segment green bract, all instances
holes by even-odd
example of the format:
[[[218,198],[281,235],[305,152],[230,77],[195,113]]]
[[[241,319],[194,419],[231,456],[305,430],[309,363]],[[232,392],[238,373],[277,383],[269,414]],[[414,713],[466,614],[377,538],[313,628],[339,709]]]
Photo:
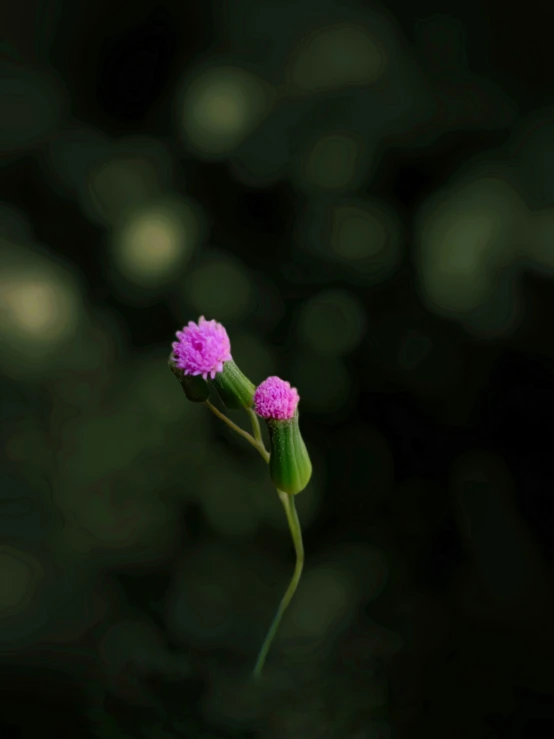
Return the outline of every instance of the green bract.
[[[200,376],[186,375],[183,370],[176,365],[173,355],[169,355],[168,366],[179,382],[188,400],[195,402],[203,402],[207,400],[209,396],[209,387],[206,381]]]
[[[223,371],[219,372],[211,382],[216,389],[222,401],[226,407],[230,409],[251,408],[253,403],[253,399],[255,387],[251,381],[242,373],[232,359],[223,363]]]
[[[309,482],[312,474],[312,464],[300,431],[298,411],[293,418],[287,420],[267,419],[270,439],[270,477],[275,486],[280,490],[292,495],[295,495],[303,490]]]

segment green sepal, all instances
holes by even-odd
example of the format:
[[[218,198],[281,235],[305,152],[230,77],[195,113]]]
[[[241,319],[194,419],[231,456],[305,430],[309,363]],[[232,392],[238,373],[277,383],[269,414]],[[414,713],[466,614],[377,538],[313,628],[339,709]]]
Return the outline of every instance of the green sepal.
[[[223,367],[223,371],[217,374],[214,379],[210,380],[225,406],[229,409],[233,409],[248,408],[252,407],[254,394],[256,389],[253,383],[242,373],[232,359],[224,363]]]
[[[183,370],[176,365],[173,355],[169,356],[168,365],[170,369],[179,382],[188,400],[195,402],[203,402],[207,400],[209,396],[209,387],[207,382],[200,376],[186,375]]]
[[[269,467],[271,480],[278,489],[292,495],[296,495],[304,489],[310,481],[312,473],[312,464],[300,431],[298,412],[296,412],[294,417],[289,420],[268,419],[267,423],[270,437],[270,456]]]

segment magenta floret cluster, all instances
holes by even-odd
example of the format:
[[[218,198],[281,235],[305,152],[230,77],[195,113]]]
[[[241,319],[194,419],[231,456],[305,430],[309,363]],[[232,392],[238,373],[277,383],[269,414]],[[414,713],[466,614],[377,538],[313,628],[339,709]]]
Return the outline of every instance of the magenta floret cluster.
[[[300,398],[296,388],[291,387],[290,383],[281,379],[276,376],[270,376],[258,386],[255,392],[253,402],[256,413],[263,418],[268,419],[287,420],[293,418]]]
[[[197,324],[191,321],[182,330],[176,333],[177,339],[172,345],[176,366],[183,370],[186,375],[201,375],[205,380],[209,378],[214,379],[217,373],[222,372],[224,362],[231,360],[230,342],[227,332],[221,324],[214,320],[207,321],[202,315]]]

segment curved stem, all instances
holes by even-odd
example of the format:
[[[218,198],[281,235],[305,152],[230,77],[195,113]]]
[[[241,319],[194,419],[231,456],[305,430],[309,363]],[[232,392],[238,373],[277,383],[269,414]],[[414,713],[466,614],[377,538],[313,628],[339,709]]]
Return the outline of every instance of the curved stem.
[[[253,678],[259,679],[265,663],[268,653],[286,610],[295,593],[301,577],[304,563],[304,550],[300,523],[298,517],[293,496],[278,490],[277,491],[284,507],[293,541],[296,554],[296,561],[293,575],[264,641],[258,656],[253,672]]]
[[[260,442],[249,433],[241,428],[232,421],[207,399],[204,403],[212,412],[230,428],[245,439],[259,452],[266,462],[269,462],[269,455],[266,450],[260,435]]]
[[[251,408],[247,408],[246,410],[250,418],[255,439],[259,443],[263,445],[262,435],[259,420],[257,415]]]
[[[257,448],[257,442],[252,436],[252,435],[245,431],[237,425],[226,416],[208,400],[204,401],[204,402],[207,407],[219,418],[225,423],[234,431],[240,435],[244,438],[251,444]]]
[[[260,650],[253,672],[254,679],[260,678],[268,654],[284,615],[297,589],[302,574],[304,562],[304,551],[301,527],[295,505],[294,497],[278,489],[277,492],[284,508],[292,538],[296,555],[295,568],[290,582]],[[260,454],[267,464],[270,459],[270,453],[266,450],[261,431],[259,420],[256,413],[250,408],[246,409],[250,417],[254,436],[244,430],[238,426],[214,406],[210,401],[206,400],[205,405],[221,420],[230,428],[249,442]]]
[[[259,421],[257,414],[250,408],[246,408],[247,412],[250,417],[255,440],[256,440],[258,446],[258,450],[266,463],[268,463],[270,456],[266,449],[263,439]]]

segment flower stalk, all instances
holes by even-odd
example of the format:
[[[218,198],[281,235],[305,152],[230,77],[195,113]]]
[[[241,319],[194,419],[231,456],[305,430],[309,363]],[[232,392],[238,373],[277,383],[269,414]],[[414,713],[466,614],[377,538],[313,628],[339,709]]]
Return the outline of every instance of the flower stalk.
[[[260,679],[265,662],[284,615],[296,591],[301,578],[304,564],[304,548],[300,522],[296,510],[294,497],[277,489],[278,495],[284,507],[295,550],[296,560],[293,575],[262,645],[256,661],[252,675],[255,680]]]
[[[265,462],[269,462],[270,456],[266,449],[260,434],[259,438],[254,437],[236,424],[218,409],[209,401],[205,401],[205,404],[213,414],[217,416],[221,420],[236,433],[246,439],[261,455]],[[258,432],[259,430],[259,423],[258,425]]]
[[[177,333],[178,341],[173,343],[173,352],[169,360],[169,367],[180,383],[187,398],[194,402],[203,402],[211,412],[254,447],[269,466],[270,475],[285,511],[296,555],[295,565],[292,577],[261,647],[252,674],[254,679],[260,678],[270,649],[286,611],[298,587],[304,566],[304,551],[300,521],[297,514],[294,496],[306,487],[312,475],[312,465],[299,428],[297,406],[300,399],[297,390],[278,377],[269,377],[256,388],[232,360],[229,338],[223,326],[215,321],[208,321],[202,316],[197,324],[191,321],[183,330]],[[213,385],[225,406],[230,409],[244,409],[250,417],[252,434],[242,429],[210,402],[208,381]],[[265,447],[259,420],[259,416],[266,420],[270,442],[270,453]]]

